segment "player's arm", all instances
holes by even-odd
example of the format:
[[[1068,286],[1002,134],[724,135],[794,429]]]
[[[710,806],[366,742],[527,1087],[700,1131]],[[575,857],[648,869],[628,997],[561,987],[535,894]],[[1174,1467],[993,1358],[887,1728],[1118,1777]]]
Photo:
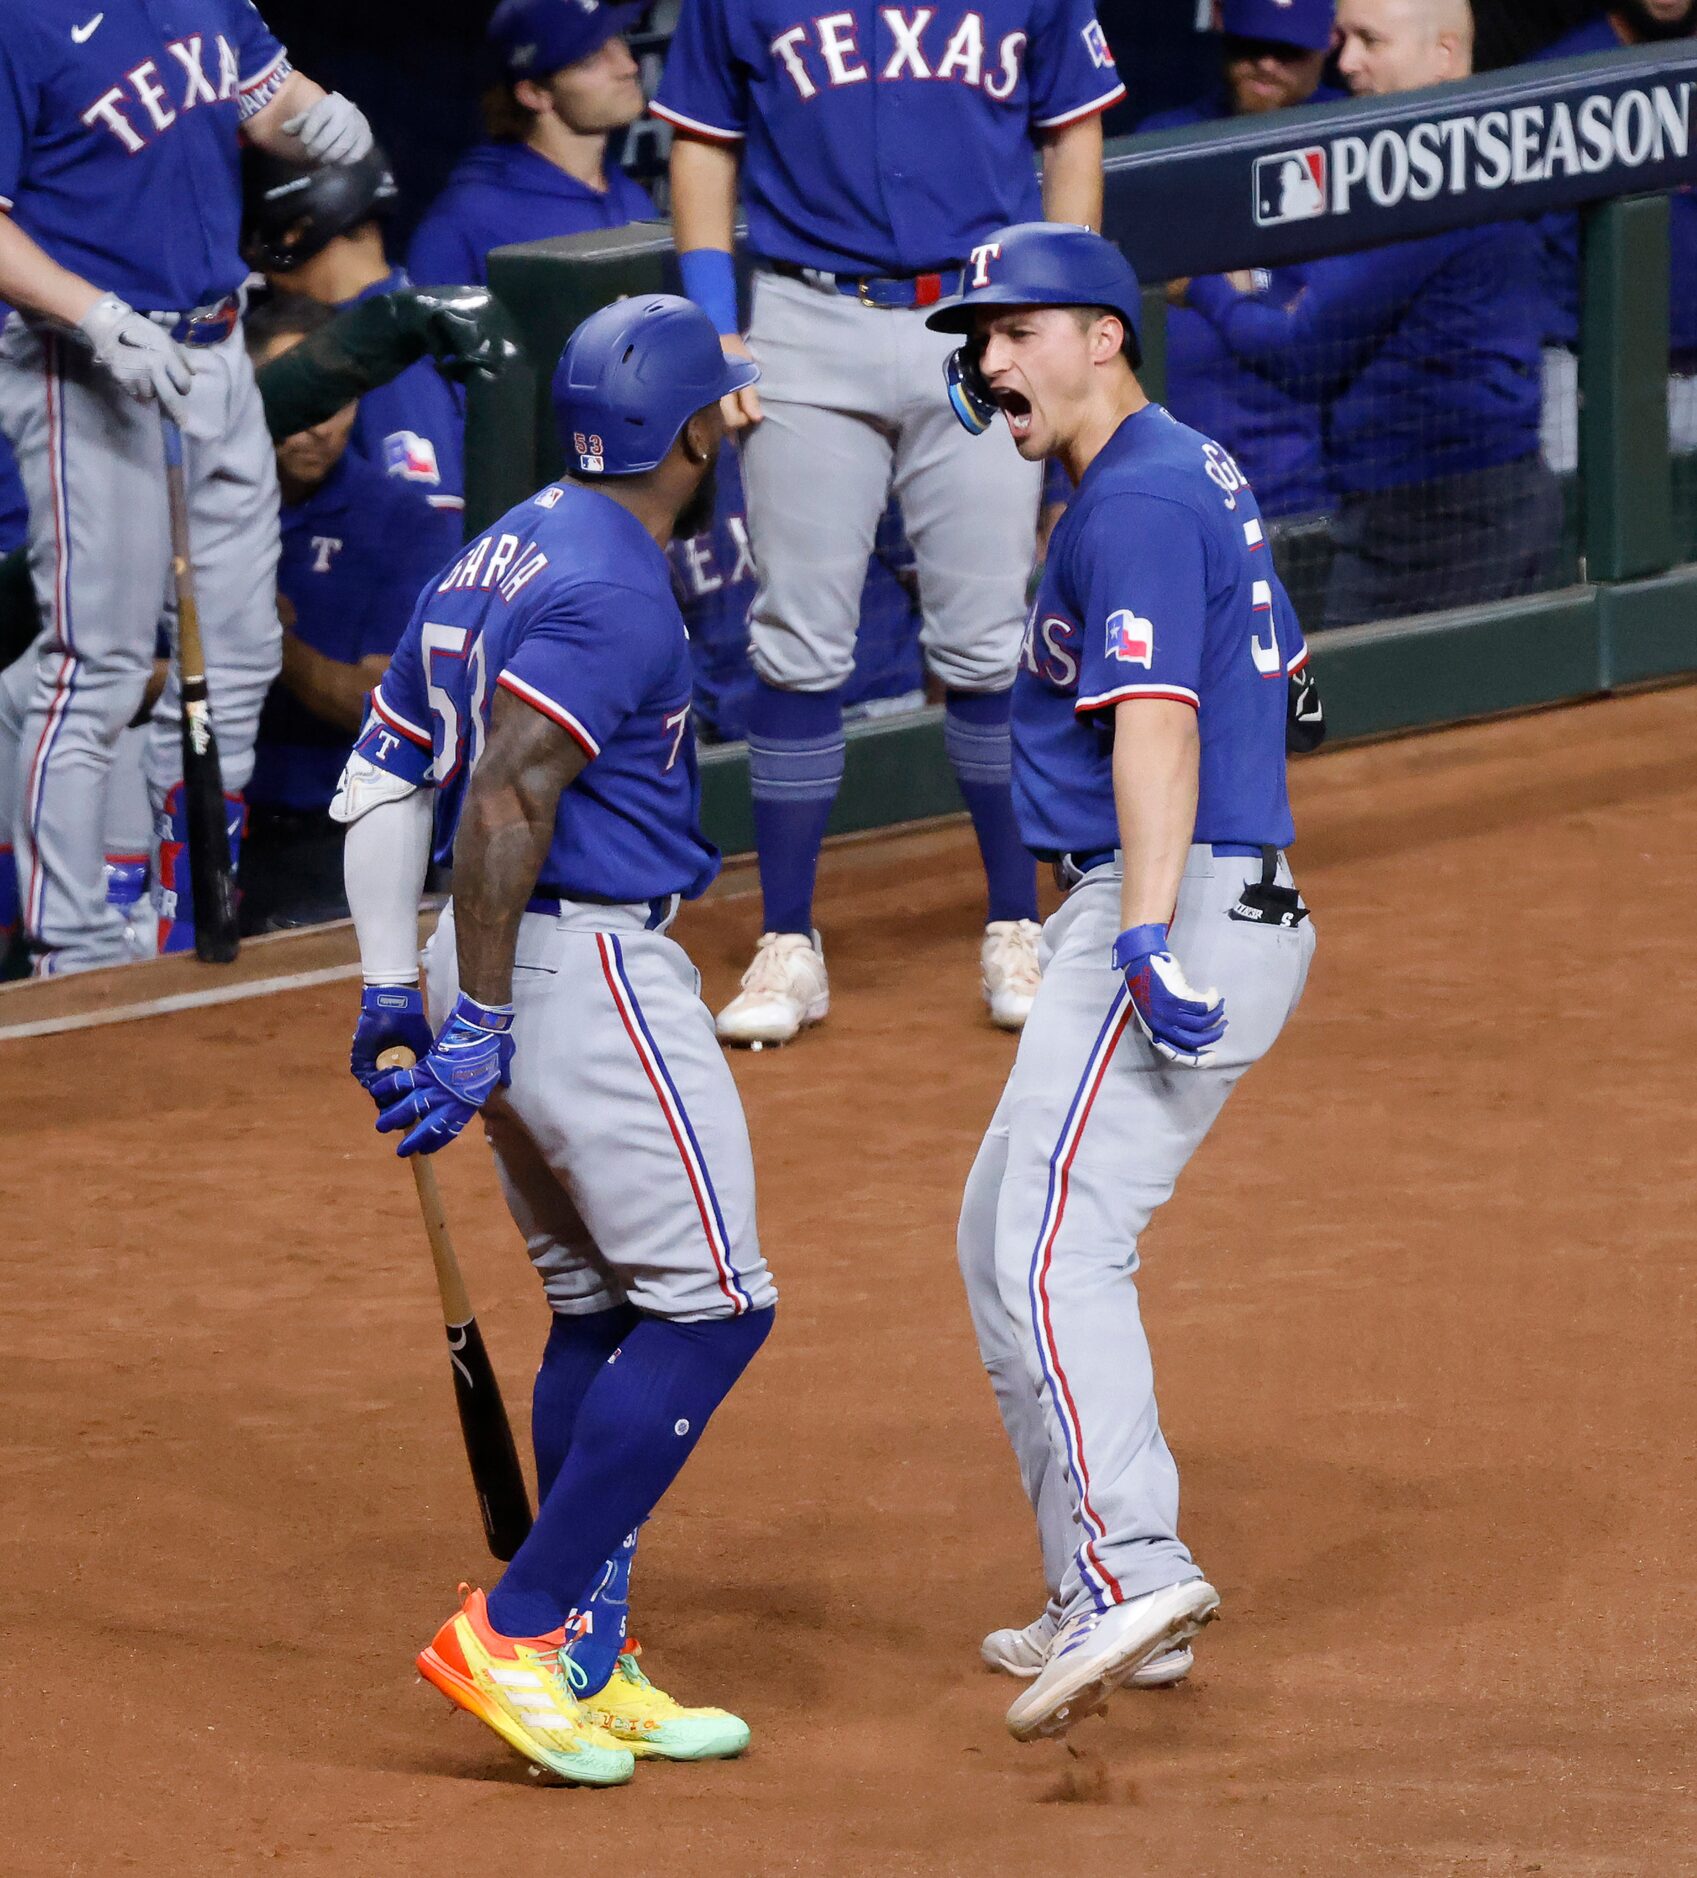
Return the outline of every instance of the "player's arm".
[[[76,327],[101,297],[100,289],[51,258],[27,233],[17,226],[9,212],[0,212],[0,302],[49,317],[68,327]]]
[[[290,70],[268,100],[244,119],[243,129],[247,140],[268,153],[292,162],[321,165],[347,165],[360,161],[372,147],[373,135],[368,122],[357,106],[342,94],[330,93],[302,72]]]
[[[1121,930],[1171,921],[1196,822],[1200,760],[1197,708],[1188,703],[1156,698],[1125,699],[1114,706],[1113,783],[1123,865]]]
[[[1045,134],[1041,147],[1043,213],[1046,220],[1101,229],[1103,209],[1103,136],[1100,116],[1092,116]]]
[[[560,797],[588,763],[590,753],[561,726],[504,688],[496,690],[487,744],[468,789],[455,842],[454,902],[461,990],[484,1006],[503,1007],[511,1003],[513,962],[521,917],[534,890],[552,838]]]
[[[680,133],[674,136],[669,165],[675,243],[686,293],[712,317],[726,353],[745,358],[752,356],[739,330],[733,255],[740,158],[739,144],[713,142]],[[728,429],[738,430],[759,422],[762,414],[757,390],[750,386],[721,400]]]
[[[382,679],[389,663],[388,658],[374,655],[350,662],[330,657],[284,628],[280,679],[285,688],[307,709],[324,722],[351,733],[359,731],[364,721],[370,693]]]

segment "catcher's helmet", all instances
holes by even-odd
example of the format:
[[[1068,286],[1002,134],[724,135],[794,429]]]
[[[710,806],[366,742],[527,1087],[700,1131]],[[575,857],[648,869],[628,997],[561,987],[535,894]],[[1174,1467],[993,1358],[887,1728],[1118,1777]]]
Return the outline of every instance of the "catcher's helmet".
[[[964,271],[962,293],[931,312],[925,323],[934,330],[971,335],[980,307],[1031,305],[1103,307],[1119,315],[1126,328],[1125,353],[1134,369],[1141,364],[1140,285],[1130,264],[1112,242],[1082,226],[1030,221],[1003,228],[975,247]],[[956,415],[969,431],[981,435],[993,421],[996,408],[978,367],[982,344],[971,338],[945,362],[945,380]]]
[[[729,393],[752,385],[761,374],[753,362],[725,356],[712,321],[689,300],[670,294],[648,294],[614,302],[584,320],[569,338],[553,377],[552,396],[563,447],[574,476],[627,475],[649,471],[660,465],[689,417]]]
[[[353,164],[320,167],[298,164],[251,148],[244,157],[243,257],[250,266],[267,273],[288,273],[322,251],[330,241],[366,221],[392,212],[399,195],[387,158],[375,144],[364,158]]]

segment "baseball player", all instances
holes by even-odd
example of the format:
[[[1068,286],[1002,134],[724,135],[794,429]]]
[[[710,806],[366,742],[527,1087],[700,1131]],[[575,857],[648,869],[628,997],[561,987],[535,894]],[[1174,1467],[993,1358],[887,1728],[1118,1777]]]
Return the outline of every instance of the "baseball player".
[[[707,1759],[741,1751],[749,1730],[722,1710],[685,1710],[645,1680],[633,1654],[596,1652],[608,1623],[562,1656],[573,1614],[624,1591],[634,1537],[768,1332],[776,1296],[756,1239],[752,1161],[743,1113],[688,958],[665,933],[681,901],[705,890],[719,861],[700,831],[687,641],[662,543],[691,528],[725,429],[718,399],[754,382],[754,366],[722,357],[711,323],[685,300],[655,294],[618,302],[584,321],[565,348],[553,387],[569,472],[480,535],[424,594],[381,686],[332,811],[348,825],[345,874],[367,983],[351,1061],[404,1154],[436,1151],[482,1111],[504,1189],[554,1312],[532,1413],[540,1502],[535,1526],[488,1600],[474,1590],[418,1659],[423,1675],[532,1761],[572,1782],[609,1785],[630,1777],[631,1755]],[[453,859],[455,895],[427,951],[434,1043],[416,990],[415,912],[433,842],[438,860]],[[377,1057],[396,1042],[420,1055],[419,1067],[375,1074]]]
[[[1100,113],[1124,94],[1090,0],[991,0],[977,8],[848,6],[820,17],[795,0],[686,0],[652,110],[675,127],[670,166],[675,232],[685,288],[712,318],[728,353],[761,361],[763,392],[744,394],[730,418],[747,429],[742,461],[759,583],[750,626],[757,685],[749,716],[749,753],[766,927],[740,993],[717,1018],[728,1043],[784,1042],[827,1015],[830,991],[811,904],[821,842],[844,769],[840,691],[852,668],[860,591],[880,514],[894,490],[915,552],[927,663],[946,689],[947,750],[977,831],[990,893],[980,973],[993,1020],[1010,1029],[1022,1024],[1037,980],[1035,872],[1017,834],[1008,789],[1008,711],[1027,578],[1032,564],[1041,474],[1002,437],[970,453],[933,393],[945,347],[924,329],[923,310],[957,289],[967,256],[996,225],[1038,214],[1093,226],[1102,206]],[[741,333],[731,254],[739,185],[756,270],[748,341]]]
[[[484,102],[488,136],[463,158],[416,231],[408,253],[408,271],[419,282],[486,282],[488,252],[497,246],[610,228],[657,217],[651,196],[608,155],[609,135],[642,115],[640,72],[623,39],[641,8],[600,4],[598,0],[502,0],[487,27],[487,44],[501,78]]]
[[[384,153],[375,146],[356,164],[324,170],[259,152],[250,152],[244,163],[244,257],[275,288],[339,310],[409,287],[408,275],[388,260],[382,223],[392,214],[400,196]],[[464,395],[423,358],[360,400],[349,448],[383,472],[418,491],[434,507],[457,515],[464,511]]]
[[[369,692],[385,671],[423,583],[453,555],[461,539],[458,513],[433,506],[421,486],[390,474],[352,449],[361,407],[350,403],[320,423],[280,441],[276,452],[281,501],[281,549],[277,579],[284,620],[282,666],[261,714],[242,857],[241,927],[248,933],[346,916],[341,863],[342,829],[327,816],[341,771],[365,716]],[[301,296],[284,294],[248,318],[246,338],[257,371],[331,323],[331,309]]]
[[[1138,1241],[1244,1072],[1269,1049],[1302,994],[1314,937],[1281,851],[1294,838],[1285,780],[1286,675],[1307,658],[1296,619],[1272,568],[1258,503],[1228,452],[1148,402],[1137,382],[1139,283],[1115,247],[1089,231],[1025,223],[980,242],[963,299],[930,317],[935,329],[970,335],[951,363],[953,396],[971,429],[1001,420],[1026,459],[1059,458],[1076,484],[1030,613],[1012,714],[1014,791],[1024,840],[1054,865],[1068,898],[1043,929],[1044,973],[1012,1072],[965,1189],[958,1248],[980,1349],[1037,1518],[1051,1607],[1030,1627],[986,1638],[986,1660],[1032,1681],[1007,1714],[1016,1738],[1060,1734],[1128,1679],[1172,1681],[1189,1669],[1188,1640],[1220,1602],[1177,1535],[1177,1472],[1160,1430],[1135,1283]]]
[[[111,747],[141,701],[170,582],[161,414],[188,432],[188,475],[197,593],[207,623],[209,676],[227,787],[238,792],[248,777],[259,706],[277,666],[279,638],[271,585],[277,550],[276,491],[269,443],[238,326],[245,269],[238,252],[240,138],[300,161],[337,164],[358,160],[371,138],[359,109],[297,73],[248,0],[174,0],[167,26],[156,0],[39,0],[7,10],[0,67],[0,300],[17,309],[0,336],[0,426],[11,440],[29,499],[34,585],[48,622],[23,742],[24,773],[15,836],[26,930],[42,971],[79,969],[124,957],[123,919],[104,899],[103,814]],[[173,683],[155,712],[148,790],[178,840],[177,702]],[[186,890],[177,907],[172,944],[193,944]]]

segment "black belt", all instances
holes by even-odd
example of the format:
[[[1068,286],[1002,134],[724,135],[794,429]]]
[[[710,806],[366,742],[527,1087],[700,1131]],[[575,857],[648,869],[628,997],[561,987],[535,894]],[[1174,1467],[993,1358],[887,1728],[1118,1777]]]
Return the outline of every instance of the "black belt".
[[[1088,852],[1061,853],[1050,856],[1056,885],[1062,891],[1068,891],[1095,869],[1113,862],[1119,850],[1107,848]],[[1212,854],[1218,858],[1261,858],[1265,867],[1276,870],[1278,850],[1273,847],[1255,844],[1221,842],[1209,844]]]
[[[526,912],[558,917],[575,905],[640,905],[644,903],[581,892],[569,894],[543,891],[526,902]],[[644,925],[647,930],[657,930],[675,917],[682,895],[673,894],[655,897],[647,901],[648,915]]]
[[[951,264],[945,268],[908,275],[878,276],[852,276],[786,262],[761,260],[756,265],[781,277],[798,280],[820,291],[833,292],[859,300],[862,305],[893,310],[929,307],[962,291],[963,264]]]

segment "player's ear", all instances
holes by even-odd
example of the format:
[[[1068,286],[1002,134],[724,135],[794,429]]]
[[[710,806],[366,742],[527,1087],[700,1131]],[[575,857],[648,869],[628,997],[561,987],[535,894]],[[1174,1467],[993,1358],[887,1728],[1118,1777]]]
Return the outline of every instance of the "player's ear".
[[[1105,364],[1122,352],[1125,335],[1124,324],[1116,314],[1107,313],[1098,317],[1091,328],[1091,357],[1094,364]]]
[[[724,419],[719,405],[715,403],[693,414],[685,423],[680,438],[687,460],[698,468],[710,462],[716,457],[724,432]]]

